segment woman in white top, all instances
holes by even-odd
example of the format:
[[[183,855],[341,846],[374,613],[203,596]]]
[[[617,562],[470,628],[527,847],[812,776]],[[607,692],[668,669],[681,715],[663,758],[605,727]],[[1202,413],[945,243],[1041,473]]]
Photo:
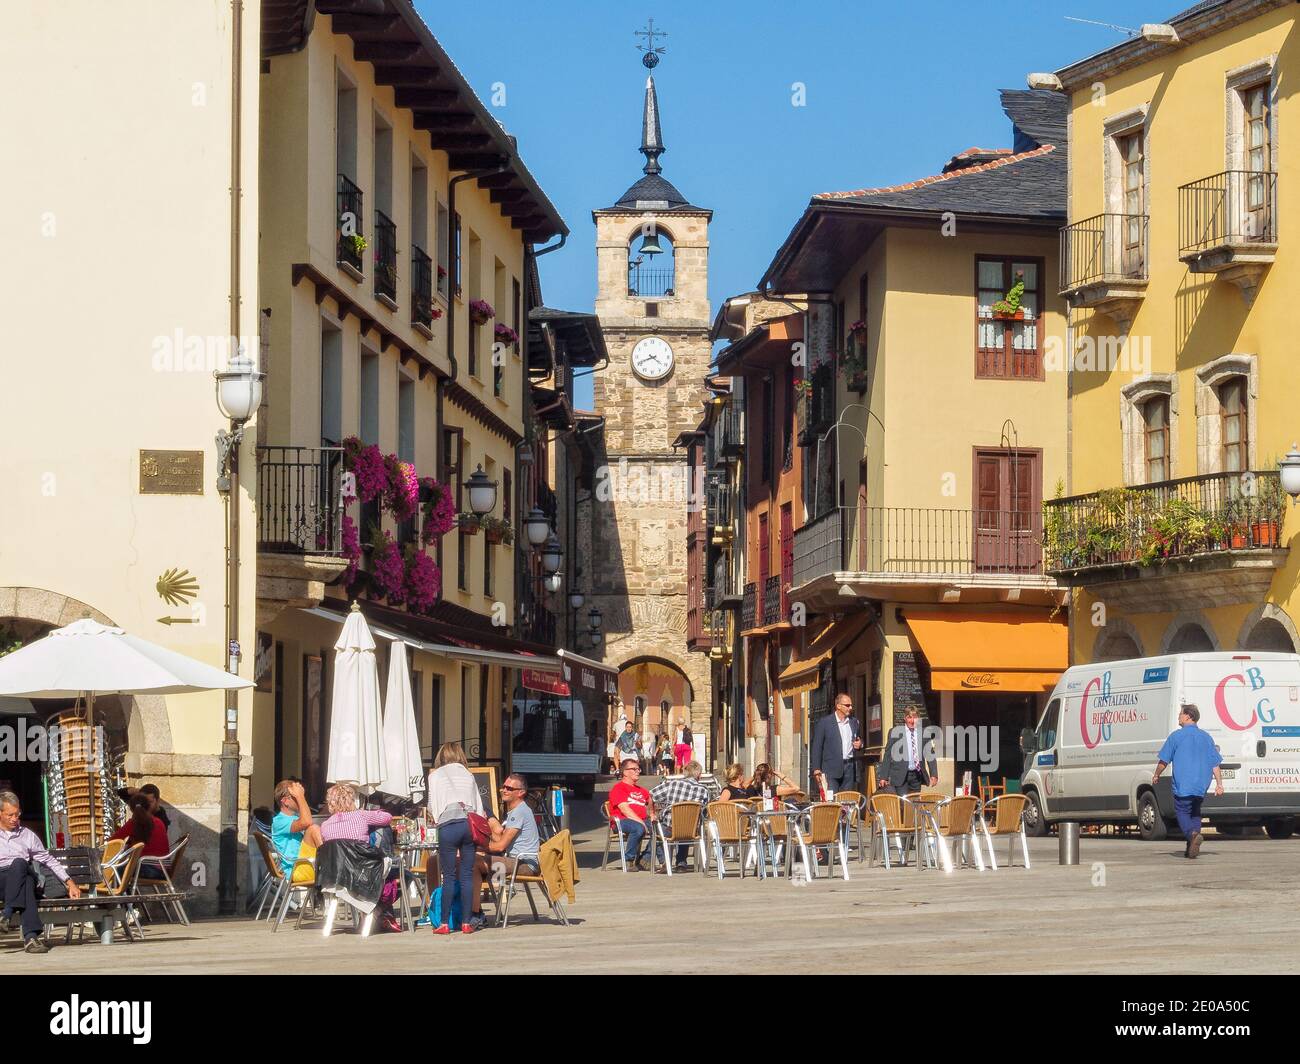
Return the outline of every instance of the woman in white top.
[[[433,930],[435,934],[449,934],[448,916],[451,904],[451,881],[454,876],[459,882],[462,915],[469,910],[472,915],[460,925],[462,933],[472,933],[482,922],[480,888],[474,840],[468,817],[469,811],[483,815],[483,805],[475,779],[467,767],[465,753],[459,743],[445,743],[438,750],[428,782],[428,811],[438,827],[438,854],[442,907]]]

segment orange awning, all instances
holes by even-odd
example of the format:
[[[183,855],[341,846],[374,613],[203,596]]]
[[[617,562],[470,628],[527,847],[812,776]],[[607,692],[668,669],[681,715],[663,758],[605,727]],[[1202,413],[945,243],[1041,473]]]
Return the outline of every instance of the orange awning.
[[[870,614],[858,613],[829,623],[813,638],[801,656],[791,661],[781,673],[778,679],[778,687],[782,696],[791,696],[820,687],[820,667],[835,651],[846,647],[863,633],[870,621]]]
[[[906,621],[915,641],[931,667],[931,690],[1037,692],[1050,690],[1068,665],[1068,627],[1063,621],[1049,620],[1045,614],[1023,615],[1015,613],[907,610]]]

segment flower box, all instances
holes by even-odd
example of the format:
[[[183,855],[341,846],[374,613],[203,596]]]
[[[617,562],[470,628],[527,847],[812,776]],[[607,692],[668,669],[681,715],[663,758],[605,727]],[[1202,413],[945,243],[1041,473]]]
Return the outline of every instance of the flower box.
[[[849,390],[859,394],[865,393],[868,389],[868,379],[865,369],[859,369],[855,370],[850,370],[847,376],[847,386]]]
[[[1251,536],[1254,546],[1261,547],[1275,547],[1278,543],[1278,522],[1273,519],[1256,521],[1251,528]]]
[[[993,312],[992,316],[994,320],[1005,321],[1025,321],[1025,310],[1021,308],[1012,313]]]
[[[465,535],[476,535],[480,528],[480,523],[477,518],[471,515],[461,515],[458,520],[459,531]]]

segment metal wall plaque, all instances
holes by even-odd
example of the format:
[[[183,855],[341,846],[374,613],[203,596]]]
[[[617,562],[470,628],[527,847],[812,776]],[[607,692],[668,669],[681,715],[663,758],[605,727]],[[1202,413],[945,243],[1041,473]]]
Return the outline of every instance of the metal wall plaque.
[[[139,493],[144,494],[204,494],[203,480],[204,452],[200,450],[149,450],[141,449],[139,453]]]

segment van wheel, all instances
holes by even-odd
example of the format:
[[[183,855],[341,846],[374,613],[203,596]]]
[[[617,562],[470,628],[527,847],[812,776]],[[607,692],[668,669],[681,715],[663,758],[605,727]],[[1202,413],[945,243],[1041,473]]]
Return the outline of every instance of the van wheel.
[[[1289,838],[1294,834],[1295,822],[1294,818],[1284,817],[1267,820],[1264,824],[1265,832],[1270,839],[1277,840],[1284,840]]]
[[[1047,835],[1049,828],[1041,809],[1036,791],[1028,790],[1025,794],[1026,800],[1023,817],[1026,834],[1030,837],[1040,838]]]
[[[1140,795],[1138,805],[1138,824],[1141,837],[1147,841],[1158,841],[1167,837],[1167,828],[1158,806],[1154,793],[1148,789]]]

